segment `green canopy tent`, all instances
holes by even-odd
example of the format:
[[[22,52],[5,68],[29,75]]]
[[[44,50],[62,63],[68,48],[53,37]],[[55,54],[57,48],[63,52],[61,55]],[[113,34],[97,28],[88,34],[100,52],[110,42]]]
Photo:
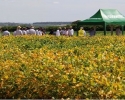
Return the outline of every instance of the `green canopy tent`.
[[[106,26],[109,25],[118,25],[122,26],[122,34],[123,34],[125,22],[125,16],[122,15],[118,10],[114,9],[99,9],[93,16],[88,19],[83,20],[78,22],[77,24],[77,28],[78,27],[82,25],[103,25],[104,29],[104,35],[106,35]]]

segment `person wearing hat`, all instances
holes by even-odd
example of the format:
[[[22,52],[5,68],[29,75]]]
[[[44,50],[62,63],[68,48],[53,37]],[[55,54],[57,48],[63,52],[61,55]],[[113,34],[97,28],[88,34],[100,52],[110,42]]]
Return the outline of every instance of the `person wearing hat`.
[[[15,36],[19,35],[23,35],[23,33],[21,29],[21,26],[18,26],[16,31],[14,31],[13,35]]]
[[[31,28],[29,30],[29,34],[32,35],[36,35],[36,32],[33,26],[31,26]]]

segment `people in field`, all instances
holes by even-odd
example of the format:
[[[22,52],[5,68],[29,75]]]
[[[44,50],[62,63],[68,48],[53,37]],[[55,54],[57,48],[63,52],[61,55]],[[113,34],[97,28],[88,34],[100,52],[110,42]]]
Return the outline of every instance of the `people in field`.
[[[29,34],[30,27],[26,27],[26,32],[28,36]]]
[[[54,29],[50,29],[49,35],[54,35]]]
[[[80,27],[80,30],[78,32],[78,36],[86,36],[86,33],[83,27]]]
[[[63,35],[63,30],[60,26],[60,35]]]
[[[23,27],[22,30],[23,35],[27,35],[27,28],[25,27]]]
[[[92,26],[89,31],[88,31],[90,36],[94,36],[96,32]]]
[[[65,32],[65,36],[68,36],[68,28],[66,28]]]
[[[116,30],[116,34],[118,37],[121,33],[120,27],[117,27]]]
[[[56,36],[60,36],[60,32],[61,28],[60,26],[56,31]]]
[[[46,33],[46,29],[41,27],[40,28],[41,32],[42,30],[42,35],[45,35]]]
[[[46,35],[46,29],[42,27],[39,28],[42,34],[42,35]]]
[[[62,31],[62,35],[68,36],[68,31],[66,27],[64,27]]]
[[[23,33],[21,29],[21,26],[18,26],[16,30],[16,32],[15,30],[13,34],[14,36],[23,35]]]
[[[32,35],[36,35],[36,32],[33,26],[31,26],[29,30],[29,33],[27,34]]]
[[[9,36],[10,34],[10,33],[7,28],[3,31],[3,34],[1,35],[5,36]]]
[[[70,28],[68,30],[68,34],[69,36],[73,36],[74,34],[74,30],[71,25]]]
[[[36,31],[36,35],[39,35],[39,28],[37,28]]]
[[[39,28],[37,28],[36,31],[36,35],[40,35],[39,36],[43,35],[43,33],[41,29]]]

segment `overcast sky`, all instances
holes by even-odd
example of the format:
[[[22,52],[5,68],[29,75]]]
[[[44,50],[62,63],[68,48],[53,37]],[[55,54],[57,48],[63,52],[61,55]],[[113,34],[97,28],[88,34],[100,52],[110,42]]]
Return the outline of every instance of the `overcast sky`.
[[[0,0],[0,22],[18,22],[25,23],[42,22],[51,22],[66,21],[70,21],[83,20],[90,17],[94,14],[100,9],[116,9],[120,11],[125,17],[125,0]]]

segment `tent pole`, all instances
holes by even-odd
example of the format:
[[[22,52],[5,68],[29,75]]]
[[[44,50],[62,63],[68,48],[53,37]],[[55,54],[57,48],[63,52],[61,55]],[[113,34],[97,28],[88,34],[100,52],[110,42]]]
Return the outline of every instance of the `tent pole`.
[[[77,24],[77,29],[76,36],[78,36],[78,26]]]
[[[106,35],[106,23],[104,21],[104,35]]]
[[[113,35],[113,26],[111,24],[110,28],[111,32],[111,35]]]
[[[122,35],[124,35],[124,25],[122,25]]]

